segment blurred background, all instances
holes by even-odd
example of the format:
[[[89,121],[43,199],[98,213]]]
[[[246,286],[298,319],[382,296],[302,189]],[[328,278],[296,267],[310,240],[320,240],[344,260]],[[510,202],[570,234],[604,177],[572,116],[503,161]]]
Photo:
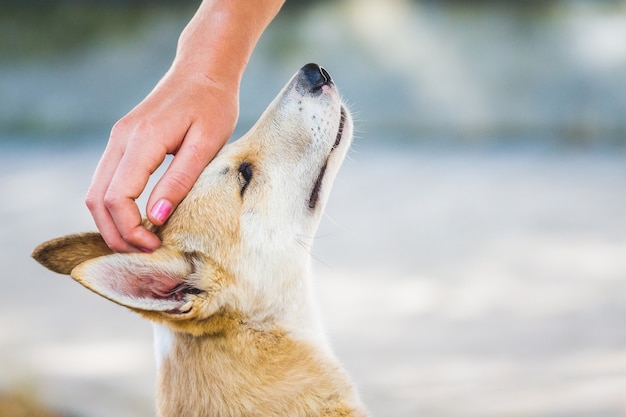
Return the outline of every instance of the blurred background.
[[[626,416],[626,1],[531,1],[287,0],[287,5],[265,33],[250,62],[242,83],[240,120],[234,139],[246,131],[295,70],[311,61],[326,66],[355,113],[358,137],[335,185],[313,252],[320,299],[332,342],[375,416]],[[96,417],[153,415],[155,374],[150,325],[129,312],[95,296],[66,277],[51,274],[29,258],[36,244],[59,235],[95,229],[83,199],[112,125],[148,93],[171,64],[179,33],[196,9],[198,1],[1,1],[0,5],[0,266],[0,416],[59,416]]]

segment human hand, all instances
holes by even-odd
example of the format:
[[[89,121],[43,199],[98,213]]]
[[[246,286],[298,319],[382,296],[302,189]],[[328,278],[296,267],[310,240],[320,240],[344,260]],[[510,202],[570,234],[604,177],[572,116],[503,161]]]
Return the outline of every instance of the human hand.
[[[238,83],[219,82],[200,73],[190,73],[173,66],[147,97],[136,107],[114,125],[106,148],[96,170],[86,197],[86,203],[104,240],[112,250],[120,252],[153,251],[160,246],[159,238],[141,225],[142,217],[135,201],[145,189],[150,176],[163,162],[167,154],[175,155],[172,162],[152,191],[148,200],[146,211],[148,219],[155,225],[162,225],[171,213],[187,194],[204,168],[226,142],[232,133],[238,116]]]

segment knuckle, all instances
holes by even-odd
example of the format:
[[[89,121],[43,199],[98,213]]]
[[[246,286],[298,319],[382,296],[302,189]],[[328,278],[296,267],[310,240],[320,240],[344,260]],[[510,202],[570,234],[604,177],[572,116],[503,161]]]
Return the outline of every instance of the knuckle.
[[[117,252],[121,252],[127,250],[127,244],[122,240],[118,241],[113,241],[115,242],[105,241],[107,245],[112,251]]]
[[[120,230],[120,235],[124,242],[131,242],[134,236],[132,230]]]
[[[136,228],[132,228],[125,230],[120,230],[120,235],[123,241],[124,248],[128,248],[130,246],[136,246],[140,241],[140,233],[139,227],[134,227]]]
[[[153,122],[148,117],[140,118],[132,117],[131,115],[127,115],[120,119],[112,126],[110,134],[110,141],[117,142],[127,142],[129,138],[140,136],[150,137],[156,133]]]
[[[99,201],[96,197],[92,192],[88,192],[85,198],[85,203],[87,207],[91,212],[95,211],[98,207],[98,201]]]
[[[132,129],[130,120],[126,117],[122,117],[124,118],[118,120],[113,126],[111,130],[110,137],[111,140],[115,140],[118,138],[122,138],[128,135]]]
[[[180,171],[170,173],[165,179],[164,177],[165,186],[169,189],[177,193],[186,193],[194,184],[195,180],[192,176],[187,173]]]
[[[128,247],[127,243],[123,239],[119,234],[113,234],[109,233],[107,234],[101,233],[102,237],[107,245],[111,250],[115,252],[119,252],[126,251]]]
[[[142,132],[147,133],[156,131],[157,129],[155,121],[150,115],[144,115],[140,117],[131,112],[117,121],[113,126],[111,130],[111,136],[124,135],[128,135],[134,132]]]
[[[114,210],[119,207],[121,206],[122,198],[116,194],[111,192],[107,192],[104,196],[103,202],[104,202],[105,207],[110,210]]]

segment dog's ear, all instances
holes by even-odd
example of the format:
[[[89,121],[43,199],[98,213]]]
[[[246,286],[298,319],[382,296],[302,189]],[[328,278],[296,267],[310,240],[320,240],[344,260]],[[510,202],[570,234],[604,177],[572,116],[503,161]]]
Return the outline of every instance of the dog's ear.
[[[55,272],[63,274],[69,275],[74,267],[88,260],[113,253],[107,245],[99,233],[94,232],[92,233],[84,233],[71,235],[51,240],[41,244],[32,252],[32,257],[45,267]]]
[[[196,255],[183,253],[165,248],[162,248],[150,254],[142,254],[138,253],[124,254],[118,253],[93,259],[80,264],[71,271],[71,275],[75,280],[96,293],[118,304],[137,310],[163,312],[174,314],[187,313],[193,305],[188,299],[187,295],[202,292],[193,286],[191,275],[195,273],[200,262]]]

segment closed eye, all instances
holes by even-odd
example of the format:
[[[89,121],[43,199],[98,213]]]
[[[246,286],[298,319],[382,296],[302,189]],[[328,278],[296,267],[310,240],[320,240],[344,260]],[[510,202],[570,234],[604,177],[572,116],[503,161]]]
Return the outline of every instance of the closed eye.
[[[240,193],[243,197],[243,195],[250,182],[252,178],[253,172],[252,165],[247,162],[242,162],[238,170],[238,181],[240,188]]]

